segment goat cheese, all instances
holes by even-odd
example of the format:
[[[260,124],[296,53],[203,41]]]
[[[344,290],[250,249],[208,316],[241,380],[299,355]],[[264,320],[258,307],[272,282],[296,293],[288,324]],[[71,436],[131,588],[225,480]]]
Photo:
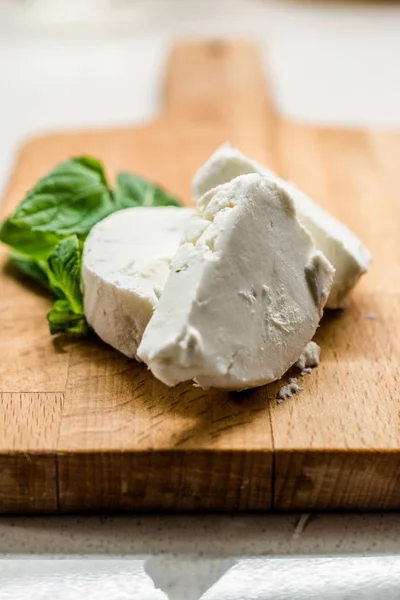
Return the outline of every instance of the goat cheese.
[[[194,210],[169,206],[171,207],[140,207],[130,208],[114,213],[94,226],[85,242],[82,265],[82,276],[85,314],[88,322],[101,339],[129,357],[134,357],[146,326],[152,315],[169,273],[170,262],[178,246],[189,217],[193,214]]]
[[[278,404],[282,403],[289,398],[299,393],[303,389],[299,386],[297,378],[290,378],[288,384],[282,386],[278,392],[276,399]]]
[[[281,377],[300,356],[306,344],[314,335],[332,284],[334,270],[321,252],[316,251],[309,235],[297,219],[292,199],[281,187],[264,177],[254,174],[239,177],[206,193],[198,202],[198,215],[192,218],[171,265],[171,270],[159,302],[143,336],[137,355],[146,363],[157,378],[170,386],[192,379],[203,388],[213,387],[230,390],[240,390],[265,384]]]
[[[371,260],[370,252],[356,236],[342,223],[332,216],[291,183],[283,180],[274,173],[255,161],[249,159],[228,144],[218,149],[200,169],[194,177],[192,188],[193,195],[196,200],[213,187],[227,182],[238,176],[248,173],[257,173],[268,178],[281,186],[292,198],[296,209],[297,217],[310,234],[317,249],[321,251],[331,263],[336,271],[330,295],[326,307],[334,309],[343,306],[345,299],[362,274],[367,271]]]
[[[310,341],[306,346],[303,351],[303,352],[297,361],[295,366],[302,371],[308,370],[309,368],[313,368],[319,365],[320,361],[320,354],[321,350],[319,345],[315,341]]]

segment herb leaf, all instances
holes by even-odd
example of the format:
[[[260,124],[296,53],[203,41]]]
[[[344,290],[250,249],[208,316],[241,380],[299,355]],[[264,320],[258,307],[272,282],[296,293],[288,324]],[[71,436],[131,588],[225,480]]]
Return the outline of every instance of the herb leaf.
[[[25,254],[33,258],[42,259],[46,259],[62,238],[56,234],[39,231],[34,231],[28,228],[21,226],[14,225],[12,218],[8,218],[0,227],[0,241],[8,245],[20,253]]]
[[[47,262],[33,259],[14,251],[10,253],[9,258],[10,264],[29,277],[42,285],[42,286],[50,291],[54,291],[50,284],[47,269],[48,271]]]
[[[80,284],[81,280],[82,244],[75,235],[66,238],[58,244],[48,259],[48,273],[50,285],[59,297],[54,301],[52,310],[47,315],[51,334],[66,333],[71,333],[83,335],[87,333],[89,329],[83,310],[83,298]]]
[[[170,205],[177,206],[181,206],[180,202],[163,189],[149,181],[132,173],[126,172],[120,172],[117,176],[116,200],[119,209],[140,206],[166,206]]]
[[[59,292],[62,298],[67,300],[72,311],[76,314],[83,314],[83,299],[80,285],[81,277],[82,243],[78,240],[77,236],[73,235],[66,238],[58,244],[48,259],[49,275],[50,284],[53,289]]]
[[[52,310],[48,313],[47,317],[51,334],[68,333],[83,335],[88,334],[89,328],[84,315],[74,313],[71,309],[68,301],[66,300],[59,299],[54,301]]]
[[[84,315],[81,285],[81,270],[83,242],[92,227],[108,215],[123,208],[139,206],[180,206],[180,202],[161,188],[141,177],[124,171],[118,174],[116,191],[111,190],[107,181],[102,164],[96,159],[89,157],[78,157],[61,163],[31,189],[12,215],[0,227],[0,240],[14,249],[10,256],[10,262],[21,271],[40,283],[57,297],[48,316],[51,334],[66,332],[86,335],[90,328]]]
[[[32,188],[18,207],[10,219],[13,225],[22,228],[28,229],[32,232],[46,232],[56,234],[60,236],[74,234],[85,236],[95,224],[116,210],[116,205],[113,192],[108,186],[101,163],[94,159],[87,157],[82,157],[69,160],[60,164]]]

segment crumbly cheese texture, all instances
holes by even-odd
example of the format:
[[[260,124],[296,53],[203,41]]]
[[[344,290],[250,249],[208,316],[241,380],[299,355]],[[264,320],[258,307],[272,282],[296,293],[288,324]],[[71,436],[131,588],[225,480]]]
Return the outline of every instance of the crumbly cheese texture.
[[[302,389],[299,384],[297,378],[290,378],[288,384],[282,386],[278,392],[277,397],[277,402],[282,403],[289,398],[299,393]]]
[[[176,251],[188,220],[193,213],[193,209],[174,207],[138,207],[125,209],[111,215],[94,226],[85,242],[82,265],[82,277],[85,315],[89,323],[101,339],[129,357],[136,357],[136,352],[144,331],[154,311],[168,276],[171,260]]]
[[[211,387],[229,390],[240,390],[265,384],[281,377],[299,357],[307,343],[314,335],[332,284],[334,270],[324,256],[314,248],[311,238],[296,218],[293,202],[284,190],[266,178],[255,174],[239,177],[206,193],[198,202],[198,214],[189,221],[188,228],[171,265],[171,271],[159,303],[145,331],[138,353],[156,377],[171,386],[192,379],[204,389]]]
[[[295,366],[301,370],[301,371],[318,366],[320,362],[320,354],[321,350],[319,345],[315,341],[310,341],[305,347],[303,352],[297,361]]]
[[[236,149],[231,147],[227,144],[218,149],[200,169],[194,177],[192,188],[193,195],[196,200],[212,188],[229,181],[238,176],[248,173],[257,173],[266,177],[283,187],[293,200],[298,218],[310,234],[317,249],[321,250],[336,270],[334,281],[327,303],[327,308],[333,309],[342,307],[348,294],[357,282],[361,275],[368,270],[371,259],[370,253],[361,241],[342,223],[336,219],[290,182],[284,181],[274,173],[255,161],[246,157]]]

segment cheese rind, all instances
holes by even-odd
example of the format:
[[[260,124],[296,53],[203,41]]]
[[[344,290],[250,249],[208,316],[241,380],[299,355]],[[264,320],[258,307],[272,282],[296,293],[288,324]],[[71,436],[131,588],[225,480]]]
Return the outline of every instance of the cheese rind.
[[[159,379],[169,385],[192,379],[203,388],[213,387],[229,390],[239,390],[264,384],[279,378],[299,357],[308,341],[314,336],[332,283],[334,270],[324,256],[314,248],[311,238],[296,218],[292,200],[283,189],[265,178],[253,174],[243,176],[209,191],[198,202],[198,215],[192,218],[171,265],[171,270],[159,303],[143,336],[138,355]]]
[[[136,352],[146,326],[152,315],[169,274],[170,262],[177,248],[184,229],[194,210],[172,207],[138,207],[125,209],[111,215],[94,226],[85,242],[82,265],[82,278],[84,297],[84,310],[88,322],[101,339],[129,357],[136,357]]]
[[[332,288],[327,304],[327,308],[340,308],[345,302],[347,295],[357,282],[361,275],[368,270],[371,259],[370,253],[361,241],[342,223],[336,219],[310,198],[293,184],[280,178],[276,174],[255,161],[246,157],[236,149],[224,144],[210,158],[199,170],[194,177],[192,187],[193,196],[197,200],[206,192],[212,188],[232,180],[236,177],[248,173],[257,173],[268,178],[282,187],[292,197],[298,218],[310,234],[317,249],[321,250],[334,267],[336,271]]]

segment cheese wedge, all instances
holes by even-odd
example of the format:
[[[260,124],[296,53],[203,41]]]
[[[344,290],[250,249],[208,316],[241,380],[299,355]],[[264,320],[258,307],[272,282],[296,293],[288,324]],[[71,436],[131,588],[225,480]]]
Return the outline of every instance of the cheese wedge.
[[[155,376],[170,386],[192,379],[203,388],[213,387],[229,390],[240,390],[265,384],[281,377],[299,357],[316,330],[332,284],[334,270],[321,252],[316,251],[309,235],[297,219],[292,200],[283,189],[266,178],[254,174],[239,177],[206,193],[198,202],[198,215],[192,218],[171,265],[171,270],[159,302],[143,336],[137,355],[149,366]]]
[[[82,276],[85,314],[89,323],[101,339],[129,357],[134,357],[146,326],[152,315],[169,273],[170,262],[177,248],[184,229],[194,211],[189,208],[169,207],[144,207],[130,208],[114,213],[93,227],[84,245],[82,268]]]
[[[193,195],[196,200],[213,187],[227,182],[238,176],[249,173],[257,173],[266,177],[278,184],[292,197],[298,218],[310,234],[317,249],[321,251],[331,263],[336,271],[332,289],[327,302],[327,308],[339,308],[344,305],[347,295],[357,282],[361,275],[368,270],[371,259],[370,253],[360,240],[342,223],[336,219],[290,182],[284,181],[274,173],[255,161],[249,159],[236,149],[226,145],[218,149],[200,169],[194,177],[192,189]]]

